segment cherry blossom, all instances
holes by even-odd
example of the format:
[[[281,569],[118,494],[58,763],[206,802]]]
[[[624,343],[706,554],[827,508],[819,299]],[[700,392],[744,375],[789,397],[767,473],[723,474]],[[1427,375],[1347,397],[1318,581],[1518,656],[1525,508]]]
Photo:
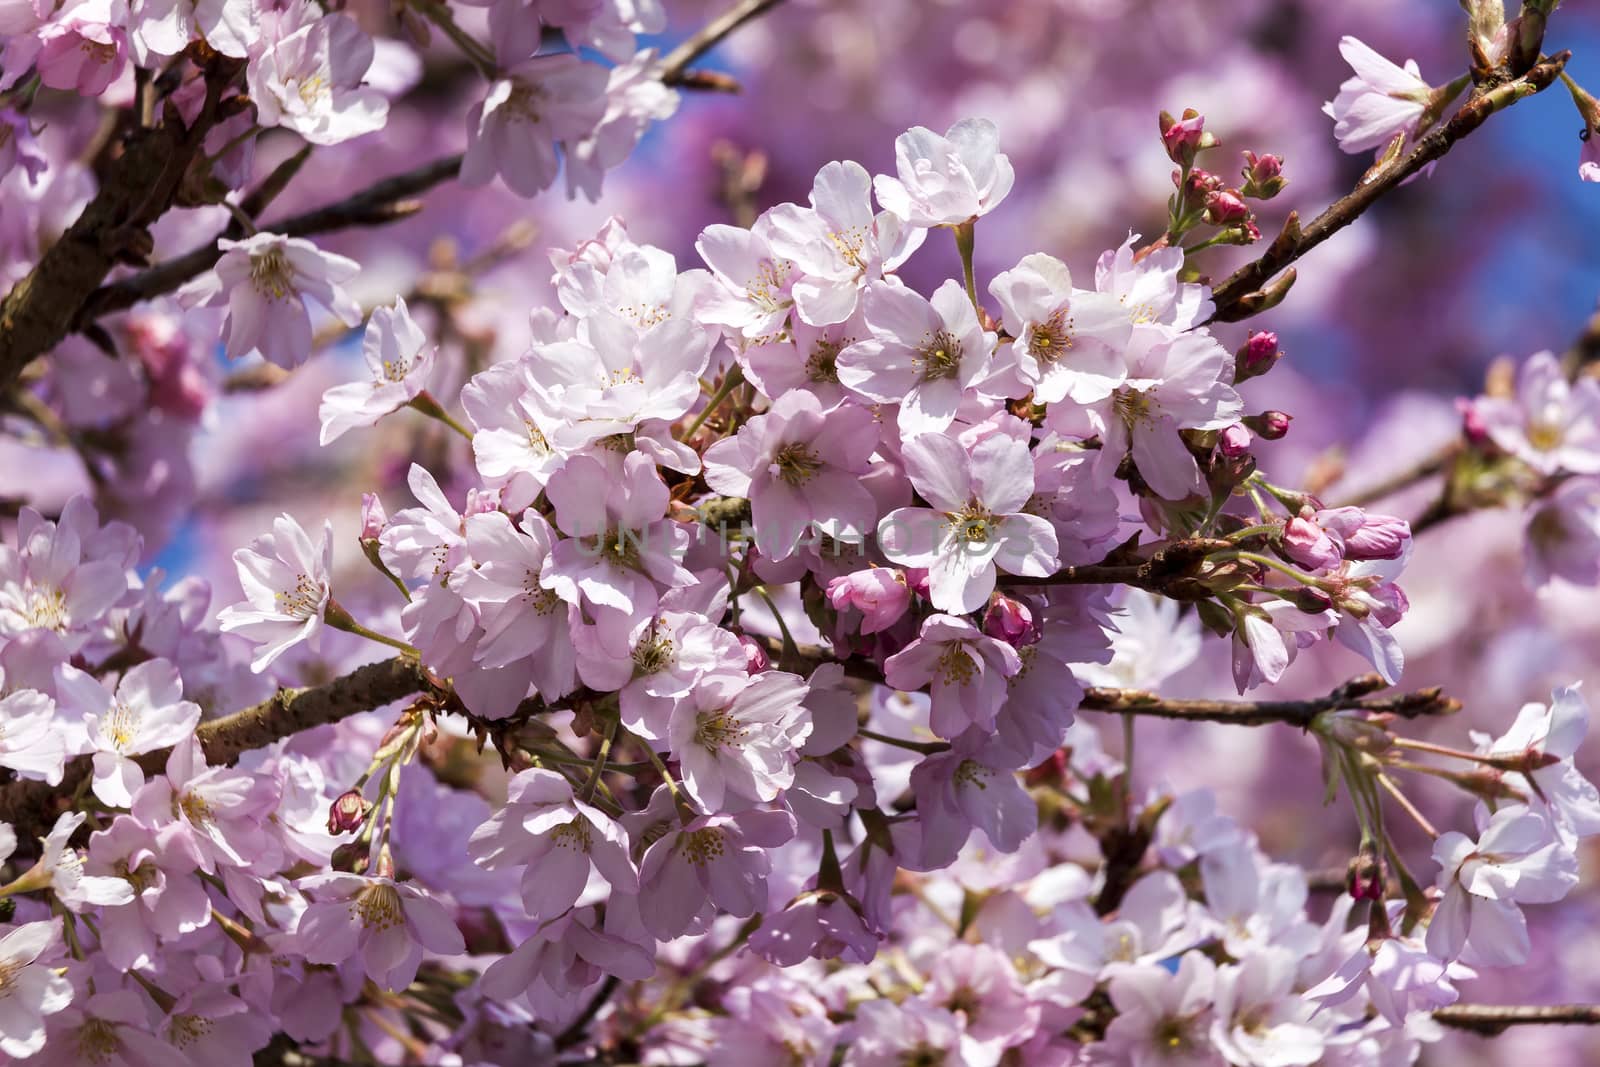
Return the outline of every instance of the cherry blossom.
[[[376,309],[369,320],[363,341],[362,355],[373,380],[332,387],[324,395],[319,413],[322,425],[320,444],[327,445],[351,429],[373,425],[382,417],[411,402],[428,386],[435,351],[427,345],[426,336],[412,319],[403,299],[398,299],[393,306]]]

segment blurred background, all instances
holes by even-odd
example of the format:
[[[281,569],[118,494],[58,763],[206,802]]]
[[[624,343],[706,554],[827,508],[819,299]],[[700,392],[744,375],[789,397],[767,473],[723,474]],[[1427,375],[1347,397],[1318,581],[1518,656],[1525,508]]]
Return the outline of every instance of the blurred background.
[[[318,239],[364,266],[354,293],[370,307],[407,291],[447,357],[434,393],[448,399],[472,371],[526,349],[528,311],[553,304],[547,248],[571,248],[618,214],[634,238],[673,251],[681,269],[699,265],[693,238],[706,223],[743,221],[776,202],[805,199],[819,166],[844,157],[892,173],[894,137],[915,124],[939,130],[968,115],[995,120],[1018,176],[1014,193],[977,231],[978,284],[1034,250],[1060,256],[1086,285],[1099,252],[1163,227],[1171,168],[1157,137],[1157,112],[1197,108],[1222,144],[1201,165],[1234,180],[1246,149],[1282,156],[1289,187],[1260,214],[1268,240],[1291,207],[1308,219],[1352,185],[1372,161],[1340,154],[1321,106],[1350,73],[1338,55],[1339,37],[1351,33],[1398,62],[1413,57],[1433,85],[1466,70],[1465,16],[1450,0],[787,0],[710,54],[701,65],[738,79],[738,94],[691,93],[607,181],[600,203],[439,186],[407,221]],[[1559,86],[1498,116],[1452,151],[1432,176],[1407,185],[1300,264],[1300,280],[1284,304],[1249,325],[1276,331],[1287,356],[1271,374],[1244,387],[1248,409],[1279,408],[1296,417],[1289,436],[1257,453],[1273,482],[1297,486],[1315,470],[1331,505],[1434,452],[1459,430],[1455,398],[1479,393],[1493,360],[1570,346],[1595,308],[1600,288],[1600,188],[1577,180],[1580,118]],[[56,502],[93,487],[103,509],[141,527],[151,568],[210,578],[218,605],[236,594],[229,555],[286,508],[307,524],[331,518],[351,581],[369,581],[356,546],[361,491],[378,489],[391,510],[410,505],[403,474],[414,459],[442,471],[462,455],[449,433],[408,412],[319,450],[316,407],[324,388],[359,376],[359,334],[332,338],[327,352],[286,379],[218,362],[211,336],[178,339],[213,402],[197,425],[117,409],[117,367],[80,340],[64,344],[49,373],[93,378],[108,401],[94,416],[120,426],[119,449],[96,467],[71,450],[0,440],[0,493]],[[1523,702],[1548,700],[1551,686],[1582,679],[1600,699],[1600,602],[1589,589],[1523,584],[1519,515],[1492,511],[1454,519],[1422,534],[1403,581],[1413,609],[1398,631],[1407,653],[1406,687],[1440,684],[1466,702],[1464,713],[1424,734],[1464,745],[1468,728],[1501,734]],[[1315,745],[1291,730],[1141,725],[1138,773],[1142,786],[1214,787],[1224,808],[1260,830],[1268,851],[1317,869],[1341,869],[1356,840],[1342,808],[1322,809]],[[483,93],[474,71],[437,40],[418,71],[400,49],[381,47],[373,76],[412,80],[382,133],[318,152],[269,218],[321,204],[464,145],[464,113]],[[1536,955],[1526,967],[1463,987],[1466,1001],[1600,1002],[1600,856],[1588,854],[1584,888],[1561,906],[1529,909]],[[1600,1063],[1600,1035],[1574,1029],[1523,1029],[1493,1041],[1462,1035],[1427,1050],[1425,1064]],[[1546,50],[1572,49],[1571,75],[1600,89],[1600,11],[1572,2],[1552,17]],[[1365,668],[1343,649],[1318,647],[1295,663],[1280,689],[1291,696],[1325,692]],[[1169,695],[1230,695],[1226,649],[1211,644],[1169,684]],[[158,259],[207,241],[227,219],[216,208],[176,212],[158,231]],[[935,232],[904,272],[919,285],[959,271],[954,244]],[[666,50],[726,6],[726,0],[667,0],[672,23],[656,45]],[[69,171],[40,193],[69,221],[92,187]],[[89,135],[67,99],[42,137],[66,149]],[[1439,819],[1467,824],[1466,803],[1424,784],[1414,792]],[[356,0],[348,8],[380,39],[398,32],[384,3]],[[1415,518],[1435,491],[1427,485],[1383,501],[1381,510]],[[294,149],[293,138],[267,135],[252,166],[258,177]],[[1431,871],[1426,840],[1407,823],[1396,830],[1417,871]],[[1253,250],[1218,249],[1205,266],[1218,279]],[[172,305],[158,304],[129,318],[170,324]],[[1579,763],[1600,778],[1600,738]],[[1245,337],[1242,326],[1216,331],[1230,348]]]

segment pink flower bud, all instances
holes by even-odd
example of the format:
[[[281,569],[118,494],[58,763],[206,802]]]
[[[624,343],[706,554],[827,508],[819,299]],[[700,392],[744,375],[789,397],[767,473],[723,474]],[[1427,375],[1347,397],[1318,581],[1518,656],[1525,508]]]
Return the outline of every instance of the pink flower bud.
[[[342,794],[331,804],[328,820],[328,832],[335,835],[357,831],[364,822],[372,807],[359,791],[351,789]]]
[[[1385,873],[1381,858],[1370,844],[1364,844],[1359,854],[1351,860],[1347,873],[1347,889],[1356,900],[1367,900],[1381,903],[1386,898]]]
[[[1262,438],[1268,440],[1277,440],[1283,438],[1288,432],[1292,416],[1280,411],[1269,410],[1256,415],[1246,416],[1241,420],[1243,424]]]
[[[1181,165],[1191,164],[1200,148],[1207,147],[1207,138],[1204,130],[1205,120],[1203,115],[1193,109],[1186,109],[1179,120],[1164,112],[1160,115],[1160,126],[1163,145],[1170,159]]]
[[[388,522],[385,509],[377,494],[368,492],[362,495],[362,524],[360,536],[361,540],[376,540],[382,533]]]
[[[1040,639],[1040,633],[1034,625],[1031,611],[1025,604],[997,593],[991,600],[983,621],[983,630],[987,635],[1002,640],[1016,648],[1035,643]]]
[[[761,643],[746,635],[739,634],[738,639],[744,651],[747,673],[753,675],[768,670],[770,666],[770,661],[766,649]]]
[[[1243,222],[1250,218],[1250,209],[1236,190],[1217,190],[1207,195],[1205,202],[1208,221],[1215,225],[1224,226]]]
[[[1276,334],[1268,331],[1259,331],[1250,335],[1246,343],[1235,351],[1235,380],[1236,384],[1267,373],[1282,357]]]
[[[882,631],[897,622],[909,608],[912,590],[908,583],[910,575],[886,568],[874,567],[832,579],[827,586],[828,599],[837,612],[849,608],[861,612],[865,617],[860,632],[865,636]],[[926,571],[921,580],[926,585]]]
[[[1231,459],[1240,457],[1248,453],[1253,439],[1249,430],[1241,424],[1234,424],[1223,429],[1219,435],[1218,442],[1218,448],[1222,455]]]
[[[1273,198],[1286,186],[1287,181],[1282,175],[1282,160],[1273,154],[1258,155],[1246,150],[1244,156],[1246,164],[1242,173],[1246,181],[1242,190],[1244,196],[1264,200]]]
[[[1338,565],[1342,558],[1340,546],[1312,519],[1309,509],[1305,509],[1299,516],[1293,518],[1286,524],[1281,540],[1282,551],[1293,561],[1313,570],[1330,569]]]
[[[1316,522],[1341,541],[1345,558],[1356,560],[1391,560],[1401,558],[1412,536],[1408,521],[1391,516],[1367,514],[1357,506],[1317,511]]]
[[[1247,150],[1244,153],[1247,165],[1245,174],[1249,179],[1258,183],[1268,181],[1281,175],[1282,167],[1282,162],[1280,158],[1270,153],[1257,156],[1254,152]]]
[[[1462,415],[1463,433],[1472,444],[1480,445],[1488,440],[1487,426],[1475,401],[1465,398],[1458,398],[1456,404],[1458,411]]]

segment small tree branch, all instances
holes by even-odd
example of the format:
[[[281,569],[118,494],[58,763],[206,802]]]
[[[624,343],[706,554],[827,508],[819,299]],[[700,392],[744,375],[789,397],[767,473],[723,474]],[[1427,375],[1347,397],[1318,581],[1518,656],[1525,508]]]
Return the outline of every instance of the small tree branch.
[[[1212,291],[1216,310],[1211,321],[1232,322],[1251,316],[1264,307],[1265,299],[1257,295],[1271,278],[1356,219],[1381,198],[1429,164],[1443,157],[1456,143],[1473,132],[1496,112],[1545,89],[1556,80],[1571,54],[1564,51],[1533,66],[1525,75],[1485,91],[1475,92],[1450,119],[1421,138],[1406,157],[1363,178],[1354,190],[1338,200],[1301,229],[1292,214],[1290,224],[1259,258],[1239,268]]]
[[[292,237],[303,237],[358,226],[380,226],[414,214],[420,205],[409,199],[457,175],[462,157],[458,154],[438,159],[403,173],[385,178],[342,200],[274,222],[262,223],[259,229]],[[214,266],[222,254],[217,241],[241,235],[237,224],[231,224],[208,243],[145,271],[95,291],[86,301],[79,325],[174,290],[185,282]]]
[[[279,691],[274,697],[230,715],[202,723],[196,732],[210,764],[232,764],[245,751],[259,748],[312,727],[332,723],[432,688],[432,684],[416,661],[404,656],[366,665],[320,686]],[[61,810],[60,801],[71,796],[93,772],[91,757],[81,756],[69,762],[62,782],[57,787],[37,780],[17,780],[0,787],[0,822],[12,823],[21,837],[37,836],[47,831]],[[138,761],[149,775],[163,772],[170,748],[142,755]]]
[[[1433,1011],[1433,1018],[1444,1025],[1490,1037],[1500,1034],[1512,1026],[1523,1025],[1600,1025],[1600,1005],[1499,1005],[1457,1004]]]
[[[662,61],[659,77],[664,84],[671,86],[683,84],[690,65],[721,42],[742,25],[778,5],[783,0],[743,0],[710,22],[684,41]]]
[[[1094,687],[1088,690],[1081,705],[1082,710],[1123,713],[1176,720],[1216,722],[1237,725],[1259,725],[1276,722],[1307,727],[1318,714],[1338,710],[1358,710],[1379,714],[1390,714],[1405,718],[1452,714],[1461,708],[1460,701],[1444,695],[1437,686],[1413,692],[1378,696],[1364,695],[1383,683],[1376,675],[1361,676],[1325,697],[1304,700],[1246,701],[1187,699],[1168,699],[1137,690]]]

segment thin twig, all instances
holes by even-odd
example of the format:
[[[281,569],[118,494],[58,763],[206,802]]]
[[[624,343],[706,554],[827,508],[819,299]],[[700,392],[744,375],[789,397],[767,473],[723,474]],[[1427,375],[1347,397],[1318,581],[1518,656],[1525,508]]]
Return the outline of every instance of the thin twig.
[[[1444,1025],[1474,1032],[1487,1037],[1496,1036],[1512,1026],[1523,1025],[1600,1025],[1600,1005],[1508,1005],[1457,1004],[1433,1011],[1433,1018]]]
[[[677,47],[662,61],[659,78],[666,85],[682,85],[689,67],[693,62],[720,43],[743,24],[777,6],[783,0],[742,0],[733,7],[707,24]]]

